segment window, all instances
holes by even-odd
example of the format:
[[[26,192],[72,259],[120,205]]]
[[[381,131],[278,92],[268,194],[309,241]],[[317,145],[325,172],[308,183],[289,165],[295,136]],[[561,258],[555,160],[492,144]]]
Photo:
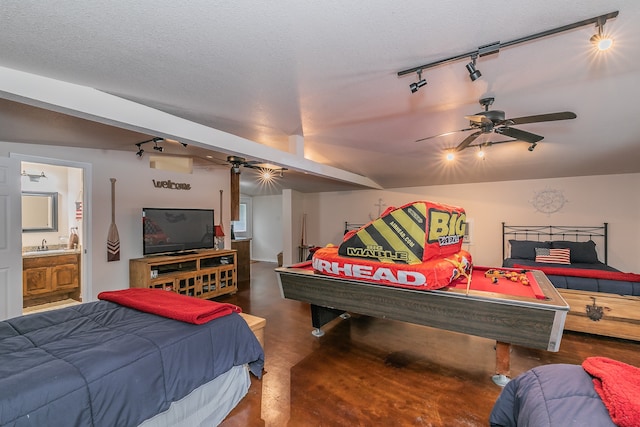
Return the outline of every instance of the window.
[[[232,221],[232,225],[235,238],[252,238],[252,199],[249,197],[241,196],[239,206],[239,220],[235,221]]]

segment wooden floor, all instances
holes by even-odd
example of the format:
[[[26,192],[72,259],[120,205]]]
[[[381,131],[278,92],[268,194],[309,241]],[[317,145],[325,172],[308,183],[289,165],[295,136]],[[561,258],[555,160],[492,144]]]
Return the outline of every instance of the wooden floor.
[[[267,319],[265,334],[266,370],[261,380],[253,378],[249,393],[223,423],[222,427],[275,426],[488,426],[488,418],[493,404],[501,391],[491,380],[495,363],[494,341],[400,322],[354,315],[348,320],[338,319],[325,327],[326,334],[319,339],[311,335],[312,329],[308,304],[281,298],[275,273],[276,263],[251,263],[251,283],[241,283],[239,293],[221,300],[239,305],[244,311]],[[554,363],[580,364],[588,356],[605,356],[640,367],[640,343],[576,333],[565,332],[559,352],[555,353],[514,346],[512,352],[512,377],[536,366]]]

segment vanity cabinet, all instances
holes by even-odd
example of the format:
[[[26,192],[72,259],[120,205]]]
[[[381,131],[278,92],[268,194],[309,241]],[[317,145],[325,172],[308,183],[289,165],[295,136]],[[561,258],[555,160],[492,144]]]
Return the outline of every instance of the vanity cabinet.
[[[192,254],[158,255],[135,259],[131,259],[129,265],[130,287],[161,289],[185,295],[206,299],[237,292],[237,255],[235,250],[203,250]]]
[[[23,257],[23,307],[46,303],[70,298],[78,300],[80,296],[80,253],[72,253],[57,255],[49,255],[45,254]]]

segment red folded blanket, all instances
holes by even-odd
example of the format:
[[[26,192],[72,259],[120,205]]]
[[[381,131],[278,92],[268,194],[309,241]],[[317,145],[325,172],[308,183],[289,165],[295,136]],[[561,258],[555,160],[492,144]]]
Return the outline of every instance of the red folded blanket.
[[[241,308],[233,304],[216,302],[183,295],[168,291],[156,289],[138,288],[131,288],[122,290],[102,292],[98,295],[98,299],[110,301],[130,308],[193,324],[203,324],[219,317],[225,316],[235,312],[242,312]]]
[[[593,377],[594,388],[606,406],[613,421],[618,427],[636,427],[640,425],[640,369],[615,360],[603,357],[589,357],[582,363],[582,367]]]
[[[599,270],[556,267],[538,266],[529,266],[518,264],[514,264],[513,268],[525,269],[532,270],[532,269],[539,270],[548,275],[567,276],[593,278],[600,279],[624,281],[635,282],[640,282],[640,274],[611,271]]]

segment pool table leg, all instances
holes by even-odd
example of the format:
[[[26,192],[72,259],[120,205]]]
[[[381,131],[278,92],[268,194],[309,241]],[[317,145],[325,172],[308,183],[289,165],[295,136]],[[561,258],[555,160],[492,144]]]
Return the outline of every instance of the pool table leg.
[[[492,378],[495,384],[504,387],[510,380],[510,361],[511,345],[512,344],[498,341],[496,343],[496,374]]]
[[[334,309],[310,304],[311,312],[312,325],[315,329],[312,331],[312,335],[319,337],[323,336],[324,332],[320,328],[331,321],[338,317],[343,317],[345,315],[345,311],[343,310]]]

